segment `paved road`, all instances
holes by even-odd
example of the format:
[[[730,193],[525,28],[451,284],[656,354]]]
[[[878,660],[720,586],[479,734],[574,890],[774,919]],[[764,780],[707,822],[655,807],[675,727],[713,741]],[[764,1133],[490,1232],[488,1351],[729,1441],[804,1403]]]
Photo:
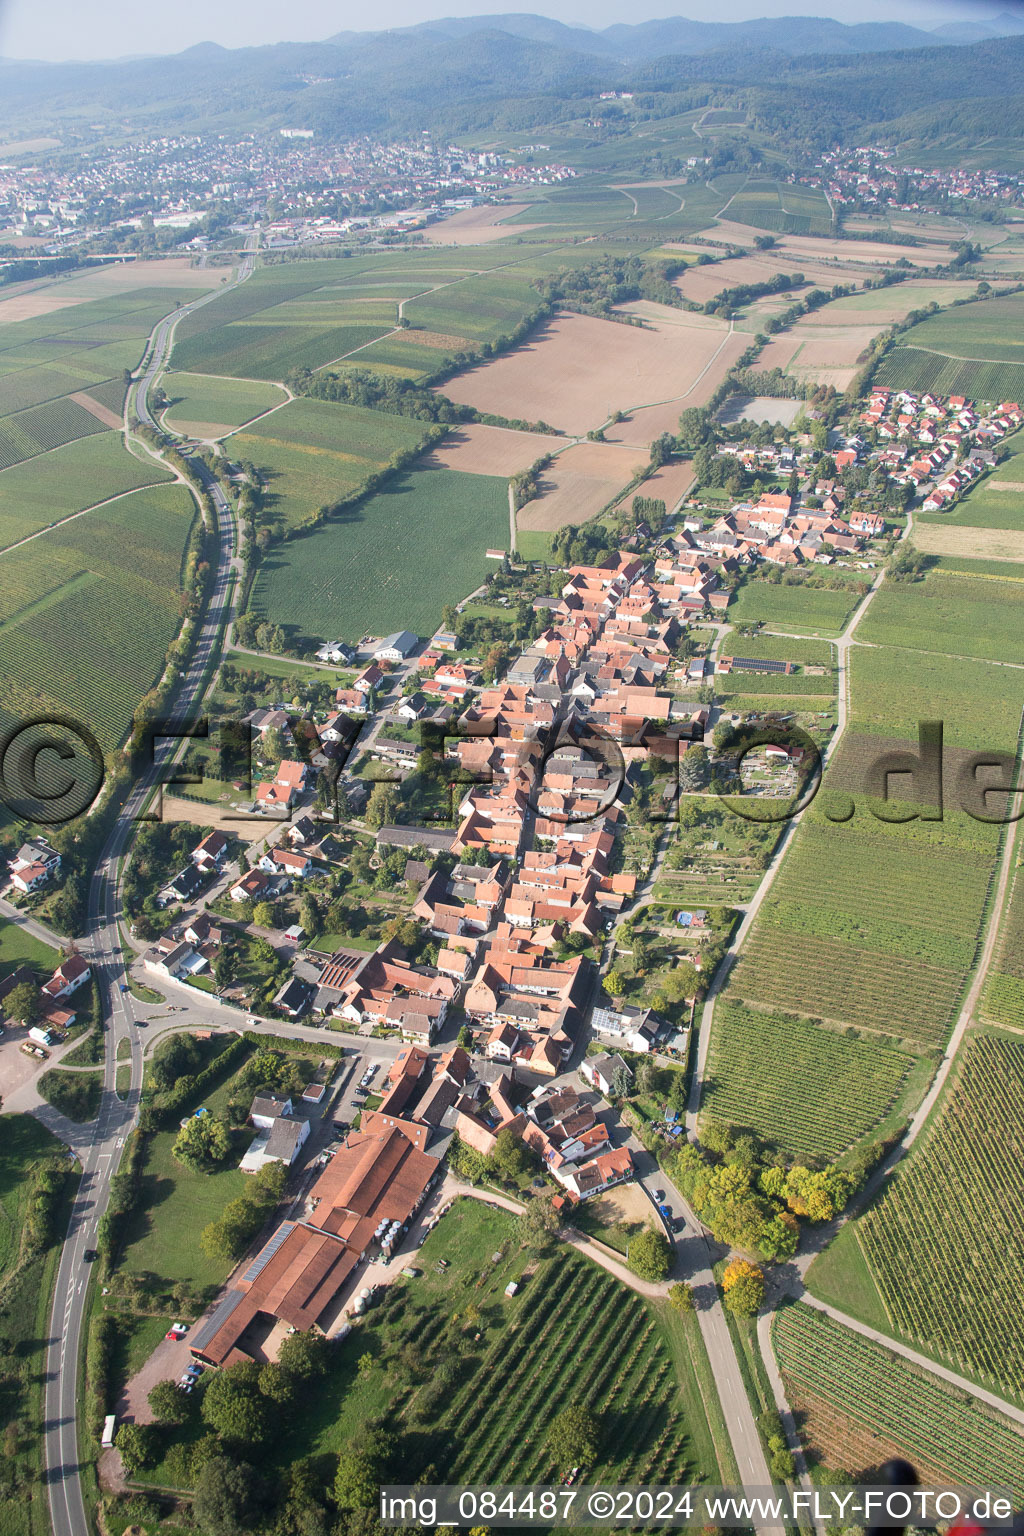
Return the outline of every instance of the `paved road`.
[[[41,942],[59,949],[67,945],[67,940],[25,913],[6,899],[0,899],[0,914],[7,921],[15,924],[20,927],[27,933]]]
[[[655,1207],[662,1203],[669,1211],[674,1237],[675,1261],[670,1279],[684,1278],[693,1291],[699,1324],[727,1426],[740,1481],[748,1491],[768,1487],[772,1481],[762,1447],[713,1272],[715,1257],[705,1228],[665,1172],[635,1138],[629,1140],[639,1181]]]
[[[108,1205],[111,1176],[116,1172],[127,1136],[136,1119],[142,1081],[144,1036],[137,1029],[137,1000],[120,988],[125,970],[117,923],[118,910],[117,869],[137,818],[160,773],[184,744],[166,743],[156,753],[157,762],[138,779],[108,839],[91,883],[86,932],[77,947],[91,965],[99,986],[103,1013],[108,1022],[101,1105],[97,1120],[77,1147],[83,1171],[58,1269],[47,1352],[44,1421],[44,1461],[54,1536],[85,1536],[88,1526],[81,1485],[77,1425],[78,1378],[89,1271],[84,1254],[95,1246],[98,1223]],[[209,602],[188,669],[180,683],[175,702],[182,716],[196,709],[205,691],[208,667],[216,649],[222,624],[229,615],[234,531],[231,510],[218,484],[196,463],[214,501],[221,548]],[[153,333],[150,362],[136,391],[139,420],[152,424],[145,395],[164,362],[176,321],[227,290],[222,288],[162,320]],[[131,1087],[124,1102],[114,1092],[117,1045],[123,1039],[130,1045]],[[235,282],[245,281],[252,269],[252,257],[246,256]]]

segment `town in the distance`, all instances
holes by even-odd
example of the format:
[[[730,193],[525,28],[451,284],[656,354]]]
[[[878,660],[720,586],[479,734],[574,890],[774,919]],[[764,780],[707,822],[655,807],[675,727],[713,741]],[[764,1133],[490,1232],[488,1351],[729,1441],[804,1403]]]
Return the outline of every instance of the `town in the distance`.
[[[468,17],[377,33],[76,65],[9,62],[0,165],[0,1509],[0,1536],[370,1536],[437,1523],[382,1489],[462,1488],[468,1529],[651,1526],[637,1489],[731,1489],[738,1503],[689,1520],[707,1530],[783,1528],[768,1491],[819,1500],[789,1527],[815,1536],[867,1524],[828,1505],[840,1487],[897,1482],[1024,1495],[1024,923],[1018,771],[1024,725],[1024,172],[1015,132],[1024,42],[1011,15],[938,28],[802,17],[744,22],[650,21],[592,31],[537,16]],[[586,1498],[592,1487],[624,1490],[617,1519]]]

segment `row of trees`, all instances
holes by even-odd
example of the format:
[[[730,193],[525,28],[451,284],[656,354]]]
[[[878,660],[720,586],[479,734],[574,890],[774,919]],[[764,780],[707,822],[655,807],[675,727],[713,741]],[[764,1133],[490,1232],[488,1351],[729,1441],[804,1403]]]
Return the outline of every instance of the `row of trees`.
[[[248,1183],[245,1192],[227,1203],[218,1220],[207,1224],[200,1235],[200,1246],[209,1257],[225,1259],[233,1263],[240,1258],[264,1225],[283,1196],[288,1174],[285,1165],[278,1162],[265,1163]]]

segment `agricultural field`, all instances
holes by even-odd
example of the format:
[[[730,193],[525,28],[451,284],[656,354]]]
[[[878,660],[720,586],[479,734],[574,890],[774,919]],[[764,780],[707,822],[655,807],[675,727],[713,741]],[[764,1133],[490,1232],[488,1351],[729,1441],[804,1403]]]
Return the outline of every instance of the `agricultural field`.
[[[807,1019],[750,1009],[724,1000],[717,1002],[702,1111],[718,1120],[753,1132],[759,1138],[791,1156],[830,1162],[877,1128],[894,1107],[913,1062],[910,1056],[872,1041],[848,1038],[837,1030],[826,1030]]]
[[[821,706],[830,707],[835,695],[835,681],[832,675],[818,677],[798,675],[768,675],[747,671],[734,671],[716,676],[716,696],[726,708],[751,707],[742,703],[746,695],[755,695],[760,698],[777,697],[785,699],[787,709],[793,700],[803,700],[802,707],[812,709]]]
[[[137,488],[169,481],[172,476],[152,459],[141,461],[125,451],[121,438],[110,432],[103,432],[70,443],[0,472],[0,548],[7,547],[88,507],[92,507]]]
[[[728,620],[735,624],[761,623],[782,628],[814,633],[840,634],[862,596],[854,587],[833,589],[796,582],[774,581],[754,578],[746,581],[739,587],[728,609]],[[747,654],[744,642],[738,636],[734,643],[739,654]],[[868,578],[871,573],[858,573]]]
[[[871,736],[893,738],[917,744],[919,721],[943,720],[945,746],[973,751],[988,748],[1014,749],[1024,700],[1024,680],[1019,672],[983,661],[927,652],[854,645],[851,650],[852,700],[851,730]]]
[[[902,335],[883,360],[875,381],[896,388],[931,390],[942,394],[961,393],[975,400],[1000,401],[1024,396],[1024,345],[1022,323],[1024,316],[1024,294],[1014,293],[964,305],[927,318]]]
[[[991,475],[976,486],[947,512],[921,513],[920,531],[925,534],[936,528],[962,528],[970,531],[963,549],[964,554],[969,553],[972,546],[971,537],[975,529],[1004,530],[1018,534],[1024,530],[1024,500],[1020,491],[1012,489],[1014,482],[1000,481]],[[1012,461],[1018,476],[1022,471],[1022,461],[1019,455]],[[915,543],[920,543],[917,537],[918,528],[915,528]]]
[[[695,478],[691,461],[685,460],[670,463],[657,467],[642,483],[637,489],[637,493],[643,496],[663,500],[670,515],[691,489]]]
[[[1006,566],[1003,580],[988,573],[970,576],[959,561],[950,567],[938,562],[921,581],[882,584],[857,632],[858,640],[914,650],[948,652],[984,660],[1024,663],[1024,567]]]
[[[231,438],[232,452],[255,463],[266,485],[264,504],[275,520],[280,520],[286,528],[297,528],[310,519],[324,505],[330,505],[383,469],[393,455],[413,450],[423,443],[428,425],[408,418],[344,404],[296,398],[252,430],[239,431]]]
[[[778,1310],[772,1331],[774,1349],[803,1440],[815,1459],[834,1469],[856,1476],[874,1469],[895,1455],[911,1460],[924,1486],[1011,1487],[1018,1501],[1024,1490],[1024,1435],[1009,1419],[806,1304],[797,1303]]]
[[[539,495],[517,512],[517,526],[529,530],[553,531],[567,525],[584,523],[601,513],[645,466],[647,461],[644,451],[616,444],[581,442],[561,451],[540,475],[538,483]],[[643,494],[658,495],[656,491],[645,486]]]
[[[968,525],[952,513],[945,526],[937,520],[915,522],[914,543],[922,553],[944,557],[977,556],[991,561],[1024,562],[1024,512],[1019,512],[1016,519],[1019,528],[982,527]],[[1004,498],[1001,509],[997,503],[993,510],[993,517],[998,517],[1007,504]]]
[[[506,226],[509,233],[514,234],[525,226],[536,229],[542,226],[546,234],[620,232],[618,228],[636,217],[632,200],[611,186],[580,178],[579,183],[545,189],[545,195],[529,203],[522,212],[509,219]]]
[[[0,471],[17,463],[33,458],[80,438],[104,431],[105,426],[96,415],[69,397],[63,397],[0,418]]]
[[[34,292],[0,303],[0,417],[114,381],[139,361],[147,336],[155,324],[178,304],[195,296],[195,289],[184,285],[169,287],[148,286],[109,291],[95,285],[100,273],[76,279],[78,293],[72,291],[74,284],[58,279]],[[5,303],[18,306],[5,314]],[[210,286],[207,274],[202,286]]]
[[[827,234],[832,227],[832,214],[824,194],[816,189],[780,183],[772,180],[750,178],[729,202],[727,212],[730,220],[779,233],[800,235]]]
[[[261,380],[283,379],[293,367],[318,368],[358,352],[358,363],[414,375],[436,372],[450,354],[480,341],[498,339],[539,306],[540,295],[529,286],[528,275],[510,271],[498,276],[488,268],[516,266],[524,257],[520,251],[482,250],[464,254],[433,249],[261,267],[245,284],[181,322],[176,338],[173,360],[176,369]],[[400,305],[409,329],[399,331]],[[532,262],[543,254],[543,249],[525,253]]]
[[[729,336],[724,322],[651,304],[646,309],[661,311],[661,318],[642,329],[575,313],[558,315],[513,352],[465,372],[444,384],[444,394],[458,403],[471,405],[484,412],[522,420],[542,421],[578,436],[603,424],[613,412],[668,401],[678,402],[675,419],[686,404],[698,404],[710,394],[744,345],[741,337]]]
[[[695,1331],[677,1332],[677,1323],[579,1255],[564,1248],[534,1267],[516,1242],[512,1219],[467,1199],[457,1202],[425,1243],[417,1261],[424,1271],[416,1282],[397,1281],[354,1336],[339,1349],[337,1367],[315,1391],[307,1417],[279,1440],[281,1458],[339,1450],[386,1401],[393,1409],[411,1473],[432,1461],[445,1478],[556,1482],[561,1472],[545,1448],[545,1431],[567,1401],[585,1401],[606,1426],[594,1473],[621,1481],[677,1482],[715,1476],[716,1460],[689,1356]],[[431,1388],[408,1381],[398,1359],[410,1337],[432,1358],[449,1354],[461,1365],[454,1386],[431,1408],[425,1399]],[[454,1345],[444,1343],[451,1315],[463,1313],[471,1301],[482,1315],[476,1342],[457,1334]],[[502,1294],[509,1279],[520,1281],[521,1295],[510,1299]],[[375,1362],[371,1370],[357,1371],[357,1358],[368,1352]],[[624,1414],[630,1422],[628,1437],[616,1429]],[[434,1268],[440,1256],[451,1266],[443,1275]]]
[[[928,391],[939,395],[962,394],[974,400],[996,402],[1024,397],[1024,362],[963,358],[941,351],[937,347],[925,348],[904,342],[888,351],[873,376],[874,382],[895,389],[906,389],[918,392]],[[917,328],[904,335],[918,337]],[[955,345],[952,339],[946,345]]]
[[[988,555],[1024,561],[1024,435],[1017,433],[1003,444],[1009,453],[992,474],[985,476],[945,513],[920,513],[914,538],[918,548],[927,553],[963,555]]]
[[[865,361],[872,341],[885,326],[884,322],[862,323],[857,315],[834,316],[832,305],[825,305],[820,310],[802,317],[786,330],[773,337],[759,355],[758,366],[766,369],[781,368],[804,383],[829,384],[841,391],[847,388],[855,377],[859,366]]]
[[[517,431],[475,423],[469,423],[451,428],[446,437],[422,462],[428,467],[455,470],[471,474],[509,477],[527,468],[540,457],[565,448],[565,439],[546,434]]]
[[[504,227],[507,221],[523,213],[532,205],[521,202],[507,202],[491,206],[461,209],[454,214],[426,228],[423,232],[423,238],[432,245],[474,246],[508,238],[511,231]],[[525,232],[522,224],[516,226],[519,234]],[[526,230],[537,226],[525,226]]]
[[[0,616],[0,667],[4,710],[31,714],[56,708],[71,713],[90,726],[103,748],[114,748],[127,732],[135,707],[161,671],[166,650],[181,624],[180,583],[182,556],[195,511],[191,495],[179,485],[138,490],[0,556],[3,598]]]
[[[800,669],[794,676],[802,676],[807,668],[825,668],[830,675],[835,671],[835,652],[832,645],[825,639],[800,638],[762,632],[754,634],[744,635],[733,633],[726,635],[720,648],[720,655],[741,656],[745,658],[789,661]],[[824,691],[831,691],[832,685],[828,678],[817,677],[816,681]]]
[[[852,241],[783,233],[778,239],[772,253],[797,259],[800,264],[812,261],[834,261],[843,265],[869,269],[881,265],[891,266],[904,258],[914,267],[931,267],[949,262],[949,243],[923,243],[916,247],[888,243],[884,240],[868,241]],[[709,238],[748,247],[753,245],[754,231],[751,226],[732,221],[726,216],[706,232]]]
[[[849,323],[882,327],[902,320],[912,311],[933,303],[944,307],[973,293],[973,282],[923,279],[918,281],[905,281],[885,289],[870,289],[837,299],[806,317],[809,329],[816,323],[826,325],[849,319]],[[830,285],[840,280],[830,274],[827,268],[822,268],[823,279]]]
[[[405,339],[415,343],[420,332],[441,338],[452,337],[457,345],[493,340],[512,331],[526,315],[537,309],[542,300],[540,294],[530,286],[529,275],[514,268],[500,272],[482,273],[427,292],[406,302],[402,313],[412,329],[405,333]]]
[[[384,635],[404,627],[426,636],[434,632],[446,603],[459,601],[495,567],[485,557],[487,547],[508,547],[508,485],[503,478],[465,474],[452,470],[420,469],[393,479],[383,490],[311,533],[272,552],[262,565],[251,606],[263,617],[283,625],[291,643],[327,637],[357,640],[364,634]]]
[[[1024,1396],[1024,1305],[1021,1290],[1024,1267],[1024,1191],[1021,1156],[1024,1121],[1024,1040],[1007,1034],[975,1033],[964,1042],[937,1114],[919,1143],[857,1227],[862,1245],[893,1325],[899,1333],[976,1379],[992,1384],[1019,1400]]]
[[[164,416],[168,426],[183,434],[204,437],[221,437],[275,406],[282,405],[288,396],[275,384],[169,371],[160,378],[169,403]]]
[[[832,824],[815,809],[803,822],[730,979],[726,995],[763,1008],[775,1008],[880,1035],[899,1048],[930,1054],[943,1045],[975,954],[997,844],[997,831],[956,812],[941,821],[882,822],[861,805],[851,821]],[[830,786],[822,792],[827,805]]]
[[[621,421],[609,423],[603,430],[603,440],[608,443],[619,443],[648,450],[653,440],[667,432],[674,436],[678,431],[681,412],[689,402],[685,400],[670,400],[659,404],[643,406],[625,411]],[[716,383],[719,377],[717,361],[714,368]]]
[[[260,268],[251,278],[216,302],[186,317],[176,332],[173,359],[174,369],[260,380],[282,379],[294,367],[322,367],[384,334],[396,324],[398,297],[384,289],[367,296],[341,287],[342,282],[359,276],[366,262],[349,261],[319,261]]]
[[[980,1017],[1017,1029],[1024,1029],[1024,878],[1019,861],[1016,867],[1009,901],[1002,917],[996,953],[986,981],[979,1008]]]

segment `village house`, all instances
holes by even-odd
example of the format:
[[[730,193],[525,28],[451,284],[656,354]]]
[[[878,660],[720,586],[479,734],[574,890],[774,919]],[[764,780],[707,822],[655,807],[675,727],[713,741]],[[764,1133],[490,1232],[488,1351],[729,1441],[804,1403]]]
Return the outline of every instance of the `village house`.
[[[46,983],[41,988],[44,1000],[54,1002],[71,996],[91,978],[91,968],[81,955],[74,953],[60,963]]]
[[[204,837],[192,852],[191,860],[203,870],[220,869],[227,851],[228,843],[227,837],[219,831],[214,830]]]
[[[18,890],[26,894],[40,887],[61,870],[61,856],[44,837],[32,837],[20,846],[15,856],[8,864],[12,885]]]

